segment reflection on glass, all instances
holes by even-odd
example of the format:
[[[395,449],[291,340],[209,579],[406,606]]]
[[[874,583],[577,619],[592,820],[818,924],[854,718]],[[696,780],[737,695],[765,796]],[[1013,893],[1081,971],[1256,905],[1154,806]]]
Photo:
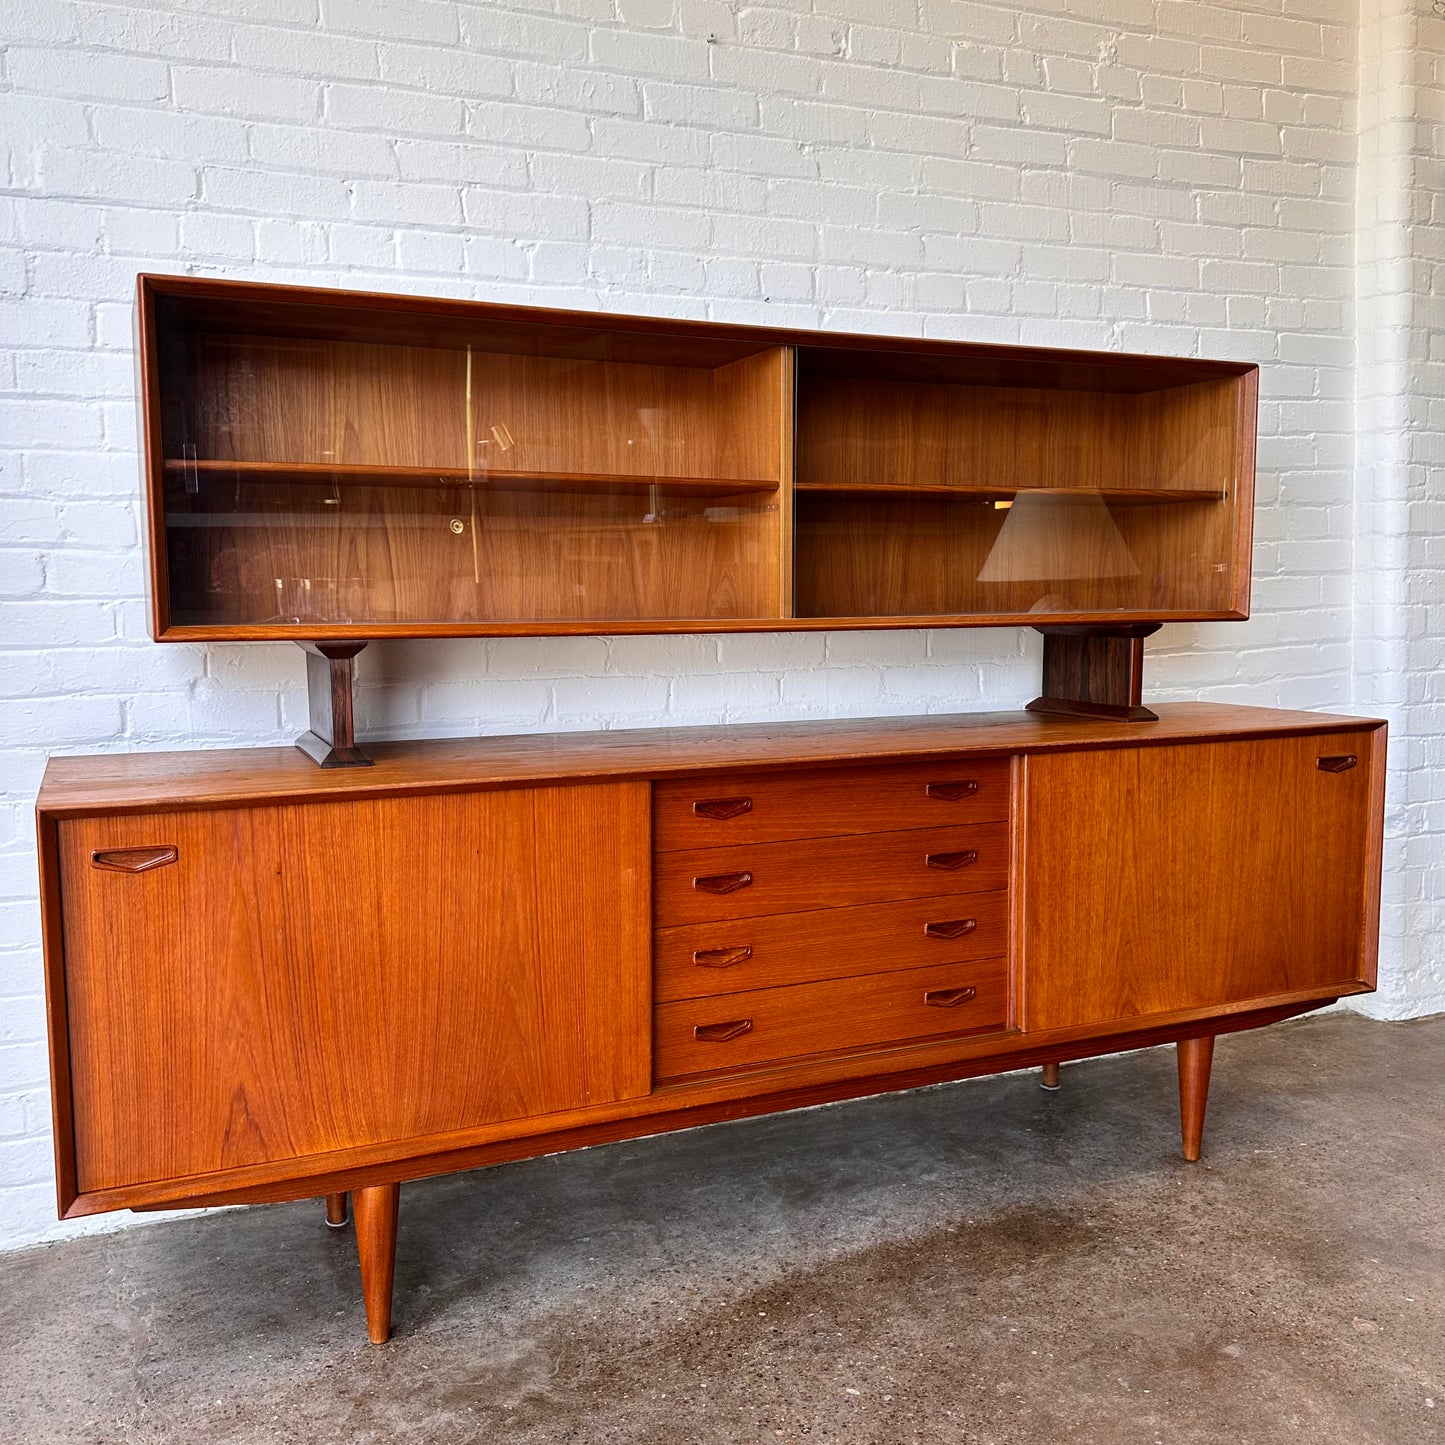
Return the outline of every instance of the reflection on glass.
[[[665,364],[609,359],[606,333],[575,333],[559,355],[492,349],[480,342],[431,346],[197,330],[175,348],[187,357],[163,399],[168,570],[173,621],[181,625],[435,623],[766,618],[782,613],[782,529],[778,500],[784,359],[777,347]]]
[[[1008,508],[1006,517],[977,576],[980,582],[1065,583],[1071,581],[1137,577],[1141,571],[1104,501],[1096,494],[1063,495],[1022,492],[1009,504],[994,504]],[[1028,611],[1046,613],[1075,610],[1077,605],[1061,593],[1046,591],[1029,606]]]
[[[694,492],[654,484],[610,488],[459,486],[389,487],[249,481],[239,487],[212,474],[193,496],[177,488],[168,499],[167,532],[173,613],[178,624],[283,625],[407,622],[726,618],[768,617],[776,608],[776,585],[768,591],[777,522],[775,495],[732,491],[724,484]]]

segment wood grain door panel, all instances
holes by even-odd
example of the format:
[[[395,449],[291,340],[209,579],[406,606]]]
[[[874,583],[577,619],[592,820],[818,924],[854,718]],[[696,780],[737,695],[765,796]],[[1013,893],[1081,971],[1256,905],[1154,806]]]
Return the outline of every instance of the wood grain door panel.
[[[1024,1019],[1030,1031],[1107,1022],[1181,1010],[1228,1005],[1367,981],[1372,967],[1373,837],[1383,781],[1383,731],[1032,756],[1026,761],[1023,925]],[[1357,763],[1333,773],[1319,760],[1353,756]]]
[[[644,1094],[650,1085],[648,788],[628,783],[73,820],[58,825],[78,1185],[82,1192],[435,1133]],[[174,847],[176,860],[135,873],[94,866],[92,854]]]

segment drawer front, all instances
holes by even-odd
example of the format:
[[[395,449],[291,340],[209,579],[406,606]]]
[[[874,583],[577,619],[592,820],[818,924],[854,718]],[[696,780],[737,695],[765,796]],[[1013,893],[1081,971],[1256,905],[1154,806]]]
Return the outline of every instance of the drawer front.
[[[1008,949],[1008,893],[1002,891],[969,894],[957,900],[928,898],[881,904],[730,920],[657,930],[654,937],[655,999],[663,1001],[706,997],[764,988],[1007,955]]]
[[[740,993],[716,998],[659,1004],[654,1011],[654,1060],[659,1080],[751,1067],[812,1055],[885,1046],[934,1037],[1001,1031],[1007,1027],[1007,971],[1004,959],[960,963]]]
[[[1009,850],[1007,824],[989,824],[664,853],[656,856],[654,878],[655,925],[659,928],[764,915],[960,893],[992,891],[1006,887]]]
[[[1006,757],[921,764],[878,764],[826,771],[729,773],[709,778],[659,782],[654,785],[654,848],[663,851],[1006,820],[1009,814],[1010,764]]]

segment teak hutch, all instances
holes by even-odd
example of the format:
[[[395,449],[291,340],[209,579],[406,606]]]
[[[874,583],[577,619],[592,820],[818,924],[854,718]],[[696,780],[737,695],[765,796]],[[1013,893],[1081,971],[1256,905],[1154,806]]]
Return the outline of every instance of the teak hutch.
[[[1374,986],[1386,732],[1378,721],[1196,703],[1147,709],[1141,695],[1142,639],[1165,621],[1247,616],[1257,371],[1243,364],[793,332],[176,278],[141,277],[137,312],[154,633],[159,641],[295,640],[307,646],[313,725],[294,748],[53,759],[38,804],[60,1213],[325,1196],[335,1224],[352,1198],[370,1338],[388,1337],[399,1182],[453,1169],[1037,1063],[1055,1084],[1059,1062],[1154,1042],[1177,1042],[1185,1158],[1198,1157],[1214,1036],[1291,1016]],[[374,638],[1004,625],[1044,631],[1044,693],[1023,713],[358,745],[351,723],[351,659]]]

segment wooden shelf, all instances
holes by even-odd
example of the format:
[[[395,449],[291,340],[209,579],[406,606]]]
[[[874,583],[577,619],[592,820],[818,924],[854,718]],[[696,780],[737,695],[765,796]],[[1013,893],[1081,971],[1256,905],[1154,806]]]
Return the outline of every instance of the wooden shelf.
[[[1224,489],[1115,487],[1005,486],[982,484],[932,485],[873,483],[835,483],[797,482],[794,487],[797,492],[823,493],[836,496],[897,497],[917,496],[950,497],[985,503],[998,500],[1010,500],[1021,495],[1038,495],[1074,499],[1101,499],[1110,503],[1139,505],[1166,502],[1218,502],[1226,499]]]
[[[776,491],[780,484],[775,480],[524,471],[492,468],[484,472],[469,472],[464,468],[264,461],[188,460],[167,457],[164,468],[169,476],[183,476],[189,471],[201,476],[253,484],[350,485],[429,487],[482,487],[501,490],[557,490],[643,492],[655,486],[667,491],[716,495]]]

